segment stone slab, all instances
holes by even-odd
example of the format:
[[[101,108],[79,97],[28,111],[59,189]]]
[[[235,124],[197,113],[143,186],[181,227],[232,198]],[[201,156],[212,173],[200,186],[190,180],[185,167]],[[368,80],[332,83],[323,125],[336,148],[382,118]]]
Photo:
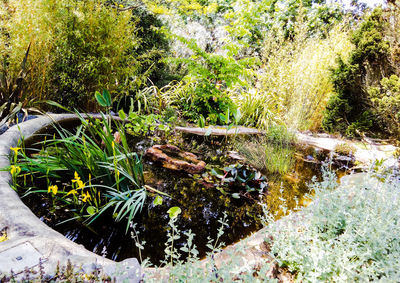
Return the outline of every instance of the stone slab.
[[[29,242],[26,242],[8,249],[4,251],[0,252],[0,272],[8,273],[12,270],[14,273],[18,273],[22,272],[26,268],[31,268],[38,265],[40,259],[44,256],[34,248]]]
[[[197,127],[175,127],[175,130],[179,131],[184,133],[197,135],[202,136],[208,136],[206,135],[215,136],[224,136],[247,135],[258,135],[266,133],[257,129],[244,127],[242,126],[235,126],[231,128],[230,128],[226,126],[210,126],[208,127],[203,128]]]

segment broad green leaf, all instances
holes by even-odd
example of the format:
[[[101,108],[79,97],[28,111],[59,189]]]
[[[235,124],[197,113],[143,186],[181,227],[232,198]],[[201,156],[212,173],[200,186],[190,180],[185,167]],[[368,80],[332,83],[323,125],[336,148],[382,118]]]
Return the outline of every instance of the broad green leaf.
[[[105,107],[109,106],[107,104],[107,103],[101,94],[97,91],[95,93],[95,97],[100,106]]]
[[[233,115],[234,115],[235,124],[238,124],[240,122],[242,115],[239,109],[236,109],[236,110]]]
[[[88,207],[87,208],[87,213],[90,215],[94,215],[95,214],[97,209],[95,207],[91,206],[90,206]]]
[[[225,174],[224,171],[219,168],[212,168],[211,173],[213,175],[219,178],[223,178],[224,174]]]
[[[111,96],[108,90],[104,89],[102,95],[107,105],[105,106],[110,107],[112,105],[112,101]]]
[[[181,212],[181,209],[178,207],[172,207],[166,212],[169,213],[169,217],[172,219],[176,218]]]
[[[163,201],[163,198],[161,196],[157,195],[154,200],[153,203],[155,206],[162,205]]]
[[[219,116],[220,120],[224,123],[226,123],[226,118],[224,114],[220,113]]]
[[[120,119],[125,120],[126,118],[126,114],[125,113],[121,108],[121,111],[120,109],[118,113],[120,118]]]
[[[204,128],[206,123],[204,116],[200,114],[198,122],[198,124],[200,128]]]

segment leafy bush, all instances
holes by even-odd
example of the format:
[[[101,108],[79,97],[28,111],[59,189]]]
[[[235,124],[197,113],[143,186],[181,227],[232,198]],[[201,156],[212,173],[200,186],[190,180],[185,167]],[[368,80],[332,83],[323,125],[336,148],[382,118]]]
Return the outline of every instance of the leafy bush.
[[[383,14],[381,8],[376,8],[371,14],[366,16],[364,20],[354,32],[352,36],[352,42],[355,46],[347,62],[340,58],[338,60],[338,66],[332,70],[331,76],[334,86],[336,94],[332,97],[327,106],[322,123],[323,128],[327,131],[332,132],[339,132],[351,136],[358,135],[359,132],[369,131],[376,119],[370,112],[370,101],[366,92],[367,88],[379,82],[383,75],[390,73],[391,68],[388,61],[389,51],[389,45],[385,38],[385,27]]]
[[[400,239],[396,236],[400,231],[398,223],[400,212],[400,185],[398,176],[388,176],[382,183],[374,178],[372,173],[350,176],[350,180],[338,188],[334,173],[325,171],[324,180],[320,183],[314,183],[315,195],[311,198],[315,201],[298,214],[294,214],[269,226],[271,249],[271,254],[275,256],[281,266],[285,266],[297,274],[297,280],[304,282],[360,282],[381,281],[388,282],[397,281],[399,277],[398,261],[400,260]]]
[[[327,106],[326,106],[324,119],[322,123],[324,130],[331,132],[337,131],[341,132],[345,132],[347,128],[348,123],[346,120],[346,115],[350,113],[352,108],[351,107],[346,99],[342,99],[338,94],[333,94],[329,99]]]
[[[188,40],[179,36],[173,36],[189,47],[193,54],[190,58],[185,58],[169,59],[173,62],[183,64],[187,67],[187,74],[183,79],[184,83],[179,85],[180,89],[175,91],[175,95],[169,98],[172,104],[180,108],[184,116],[192,121],[197,121],[200,114],[212,124],[225,122],[220,117],[227,112],[234,113],[236,106],[228,94],[229,90],[235,87],[246,85],[246,77],[250,75],[249,67],[251,63],[255,63],[253,59],[236,59],[234,53],[227,51],[225,55],[207,52],[199,47],[194,40]]]
[[[400,136],[400,78],[395,75],[391,75],[393,76],[383,78],[380,83],[380,87],[373,87],[369,89],[369,95],[372,103],[374,107],[373,110],[384,121],[386,126],[386,130],[392,134],[398,137]]]
[[[137,67],[133,65],[134,59],[129,52],[134,47],[135,41],[134,33],[135,28],[131,21],[131,12],[120,13],[115,9],[108,6],[104,3],[97,1],[78,2],[71,7],[67,2],[57,4],[57,9],[53,12],[56,19],[54,31],[56,37],[53,50],[54,62],[52,68],[51,86],[50,90],[53,94],[48,97],[72,108],[80,108],[84,105],[86,110],[94,109],[92,94],[96,89],[106,88],[112,91],[118,89],[118,85],[124,82],[129,74],[133,74],[137,71]]]
[[[121,9],[108,1],[102,0],[75,1],[64,0],[58,1],[28,0],[24,2],[12,0],[0,4],[1,23],[3,28],[0,38],[3,43],[0,48],[0,58],[8,60],[10,74],[17,73],[20,61],[30,42],[31,46],[29,64],[31,71],[27,77],[27,91],[28,97],[38,100],[51,99],[60,103],[65,106],[78,108],[87,111],[95,110],[96,105],[91,94],[97,89],[107,88],[113,93],[118,93],[124,90],[124,94],[132,95],[145,86],[149,77],[161,84],[165,80],[164,71],[165,65],[158,62],[168,49],[168,43],[165,37],[153,30],[153,25],[161,25],[160,21],[141,7],[134,9]]]

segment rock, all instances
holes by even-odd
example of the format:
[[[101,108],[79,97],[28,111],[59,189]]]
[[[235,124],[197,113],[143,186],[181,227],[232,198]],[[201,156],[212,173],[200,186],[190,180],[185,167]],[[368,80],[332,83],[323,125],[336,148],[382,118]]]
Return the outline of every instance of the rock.
[[[171,145],[167,144],[165,145],[156,145],[150,148],[146,152],[146,156],[149,156],[153,161],[157,161],[162,163],[163,167],[173,170],[182,170],[188,173],[192,174],[196,174],[200,173],[205,169],[206,163],[197,159],[197,156],[192,153],[188,152],[182,152],[178,147]]]
[[[104,270],[106,274],[111,276],[116,279],[116,282],[142,282],[143,276],[142,270],[140,264],[136,258],[129,258],[119,262],[105,267]]]
[[[175,129],[180,132],[190,134],[202,136],[208,136],[206,135],[215,136],[225,136],[246,135],[256,135],[265,134],[265,132],[257,129],[252,128],[248,128],[241,126],[235,126],[231,128],[227,126],[210,126],[205,128],[195,127],[176,127]]]
[[[233,159],[236,160],[243,160],[245,159],[241,156],[240,156],[238,152],[232,151],[228,151],[228,156]]]

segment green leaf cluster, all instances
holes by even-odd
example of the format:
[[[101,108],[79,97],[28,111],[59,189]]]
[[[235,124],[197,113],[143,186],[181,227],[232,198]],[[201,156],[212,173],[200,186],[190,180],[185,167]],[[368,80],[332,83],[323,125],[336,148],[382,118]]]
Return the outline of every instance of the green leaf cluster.
[[[200,48],[194,39],[189,40],[183,37],[174,35],[173,37],[185,44],[192,52],[191,58],[170,58],[168,60],[177,64],[181,64],[185,66],[187,70],[187,74],[184,78],[180,94],[173,103],[182,110],[184,116],[190,120],[196,122],[201,114],[208,122],[213,124],[217,123],[224,124],[223,115],[230,112],[231,114],[236,113],[236,106],[231,99],[228,94],[231,89],[237,87],[243,87],[247,86],[247,80],[252,74],[251,67],[259,62],[254,58],[249,58],[237,59],[234,50],[229,50],[229,46],[226,46],[227,50],[226,54],[219,54],[212,52],[208,52]]]

